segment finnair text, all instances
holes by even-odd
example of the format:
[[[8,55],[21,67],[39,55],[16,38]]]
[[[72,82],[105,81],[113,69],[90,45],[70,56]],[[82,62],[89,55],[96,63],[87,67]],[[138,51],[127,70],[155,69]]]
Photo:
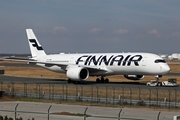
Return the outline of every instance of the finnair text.
[[[84,55],[80,57],[79,57],[76,62],[76,64],[81,64],[79,63],[86,65],[102,65],[104,62],[104,65],[109,66],[117,65],[118,66],[131,66],[133,63],[135,66],[139,66],[139,63],[138,62],[142,60],[143,56],[142,58],[142,55],[132,55],[134,56],[130,55],[125,56],[123,55],[112,55],[108,57],[106,56],[108,55],[102,55],[98,56],[94,55]]]

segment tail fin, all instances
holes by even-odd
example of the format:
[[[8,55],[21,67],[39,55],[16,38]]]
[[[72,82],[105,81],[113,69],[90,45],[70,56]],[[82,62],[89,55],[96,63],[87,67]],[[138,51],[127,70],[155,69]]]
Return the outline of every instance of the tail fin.
[[[28,38],[28,42],[29,44],[32,57],[34,57],[46,55],[46,54],[42,47],[39,43],[32,29],[26,29],[27,36]]]

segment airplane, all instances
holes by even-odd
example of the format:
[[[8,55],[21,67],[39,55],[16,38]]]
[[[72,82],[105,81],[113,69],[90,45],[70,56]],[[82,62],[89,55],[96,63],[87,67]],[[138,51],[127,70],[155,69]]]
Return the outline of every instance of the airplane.
[[[39,66],[55,72],[61,73],[65,73],[68,79],[68,83],[75,83],[85,81],[87,80],[89,76],[97,76],[96,82],[101,82],[101,83],[105,82],[109,82],[109,79],[105,77],[107,76],[114,75],[124,75],[124,77],[130,80],[139,80],[143,79],[145,75],[156,75],[160,77],[170,71],[170,67],[168,65],[165,60],[164,60],[158,55],[150,53],[143,53],[137,52],[129,53],[131,52],[125,53],[95,53],[67,54],[63,53],[57,54],[53,54],[47,55],[44,50],[42,46],[41,46],[32,29],[26,29],[27,36],[30,49],[32,57],[28,60],[16,60],[19,61],[26,61],[30,64],[35,64]]]

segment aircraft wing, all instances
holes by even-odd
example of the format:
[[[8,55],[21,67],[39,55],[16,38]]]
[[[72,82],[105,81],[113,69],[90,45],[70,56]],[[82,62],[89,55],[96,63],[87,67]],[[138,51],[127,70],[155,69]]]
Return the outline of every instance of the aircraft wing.
[[[12,57],[9,57],[5,58],[0,58],[0,60],[11,61],[23,62],[27,62],[29,64],[43,64],[48,67],[54,66],[55,65],[61,67],[61,69],[64,69],[65,71],[68,70],[69,67],[77,67],[75,66],[87,68],[89,71],[90,72],[106,72],[107,70],[107,69],[101,66],[95,66],[79,65],[71,64],[67,64],[63,62],[62,63],[60,62],[43,62],[39,61],[29,58]]]
[[[104,72],[105,72],[108,70],[100,66],[96,67],[98,66],[93,66],[79,65],[71,64],[67,64],[63,62],[62,63],[60,62],[55,63],[57,62],[46,62],[32,61],[27,62],[30,64],[39,64],[37,63],[42,64],[46,64],[44,65],[48,67],[56,65],[57,66],[62,67],[60,68],[65,70],[65,71],[69,69],[71,67],[83,67],[88,69],[90,73],[91,72],[101,72],[99,71]]]

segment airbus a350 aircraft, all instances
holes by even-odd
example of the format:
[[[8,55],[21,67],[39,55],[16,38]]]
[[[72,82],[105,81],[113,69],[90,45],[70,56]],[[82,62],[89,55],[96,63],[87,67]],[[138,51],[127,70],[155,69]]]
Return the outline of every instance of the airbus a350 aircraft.
[[[115,75],[119,74],[124,75],[125,78],[132,80],[139,80],[144,78],[144,75],[158,75],[162,76],[164,74],[168,73],[170,69],[167,63],[159,56],[155,54],[149,53],[94,53],[72,54],[63,54],[65,53],[57,54],[47,55],[40,44],[32,30],[33,29],[26,29],[29,44],[32,56],[31,60],[28,60],[29,63],[33,63],[37,65],[45,68],[52,71],[61,73],[65,73],[68,78],[68,83],[75,82],[85,81],[87,80],[89,76],[97,76],[101,77],[96,79],[96,82],[109,82],[109,79],[104,77],[111,75]]]

